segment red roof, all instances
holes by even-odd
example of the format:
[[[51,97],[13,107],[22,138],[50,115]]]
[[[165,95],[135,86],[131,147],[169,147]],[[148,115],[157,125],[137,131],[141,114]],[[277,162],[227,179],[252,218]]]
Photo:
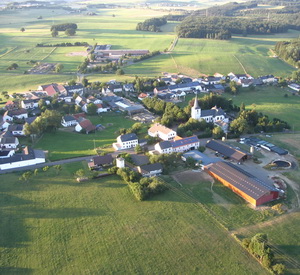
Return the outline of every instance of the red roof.
[[[101,104],[97,104],[95,105],[99,108],[103,108],[103,105]]]
[[[96,128],[91,122],[90,120],[86,119],[84,120],[82,120],[79,124],[80,126],[88,132],[95,130]]]
[[[47,86],[49,87],[44,88],[44,90],[48,95],[49,96],[54,96],[57,92],[54,86],[52,85]]]
[[[73,114],[73,115],[77,121],[80,117],[85,118],[86,116],[86,114],[84,113],[76,113],[78,114]]]

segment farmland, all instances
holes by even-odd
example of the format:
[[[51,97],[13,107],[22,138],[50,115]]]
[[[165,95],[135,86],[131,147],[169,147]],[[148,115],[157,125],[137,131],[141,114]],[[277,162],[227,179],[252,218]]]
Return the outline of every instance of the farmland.
[[[194,204],[170,190],[150,201],[140,202],[135,201],[126,185],[114,176],[100,180],[79,184],[74,181],[72,173],[83,166],[79,163],[65,166],[58,176],[52,167],[48,172],[41,172],[28,183],[19,182],[16,174],[0,176],[1,212],[1,233],[0,237],[1,265],[1,274],[19,273],[24,274],[38,274],[57,273],[72,274],[76,273],[107,274],[123,273],[132,274],[199,274],[199,272],[207,274],[267,274],[255,260],[206,214]]]
[[[116,137],[118,136],[117,131],[121,128],[130,128],[134,122],[132,120],[126,119],[121,114],[113,113],[105,114],[100,116],[90,117],[91,122],[95,125],[101,124],[106,128],[103,130],[97,131],[88,135],[70,131],[66,131],[63,129],[57,131],[53,133],[45,133],[43,137],[39,140],[35,146],[35,148],[40,149],[49,150],[49,154],[48,156],[50,160],[54,160],[95,154],[94,148],[101,147],[107,145],[111,147],[112,143],[116,141]]]

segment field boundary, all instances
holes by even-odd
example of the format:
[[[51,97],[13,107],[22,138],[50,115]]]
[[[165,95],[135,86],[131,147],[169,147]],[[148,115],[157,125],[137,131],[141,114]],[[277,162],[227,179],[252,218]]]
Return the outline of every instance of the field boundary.
[[[13,48],[0,56],[0,58],[4,57],[5,56],[18,48],[18,46],[17,46]]]
[[[58,47],[54,47],[48,55],[47,55],[42,59],[40,60],[43,61],[49,57],[57,48]]]
[[[247,72],[245,68],[239,59],[234,55],[232,56],[235,57],[235,58],[238,62],[244,71],[246,75],[247,73]]]

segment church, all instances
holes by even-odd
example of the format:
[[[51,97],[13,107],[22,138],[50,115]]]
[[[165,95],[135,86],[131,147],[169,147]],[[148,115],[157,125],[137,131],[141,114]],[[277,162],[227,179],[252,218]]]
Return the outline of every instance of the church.
[[[208,123],[213,123],[216,125],[221,127],[224,132],[227,132],[229,119],[225,117],[227,116],[226,115],[222,108],[217,108],[217,105],[212,108],[208,110],[202,110],[199,105],[197,95],[194,102],[194,106],[191,109],[191,117],[194,119],[199,120],[203,119],[204,120]]]

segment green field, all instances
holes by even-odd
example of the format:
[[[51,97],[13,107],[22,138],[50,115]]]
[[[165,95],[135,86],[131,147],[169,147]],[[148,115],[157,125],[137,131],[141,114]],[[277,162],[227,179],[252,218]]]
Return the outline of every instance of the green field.
[[[101,124],[106,127],[104,130],[94,132],[96,133],[85,134],[73,132],[69,129],[67,132],[64,128],[53,133],[45,133],[41,139],[35,144],[35,148],[49,151],[48,158],[53,161],[53,160],[62,159],[95,154],[94,145],[96,148],[111,144],[110,148],[112,148],[112,143],[116,142],[117,132],[120,128],[130,128],[134,124],[133,120],[125,119],[123,115],[111,112],[110,113],[104,114],[100,116],[90,117],[89,118],[94,125]],[[73,129],[75,127],[69,127]]]
[[[100,180],[79,184],[74,181],[72,173],[81,167],[80,163],[64,166],[59,176],[52,167],[48,172],[41,172],[28,183],[19,182],[16,174],[0,176],[1,211],[0,250],[0,274],[7,274],[198,274],[268,274],[225,230],[220,228],[205,212],[183,197],[170,191],[156,197],[151,201],[138,202],[134,199],[127,186],[114,176]]]

